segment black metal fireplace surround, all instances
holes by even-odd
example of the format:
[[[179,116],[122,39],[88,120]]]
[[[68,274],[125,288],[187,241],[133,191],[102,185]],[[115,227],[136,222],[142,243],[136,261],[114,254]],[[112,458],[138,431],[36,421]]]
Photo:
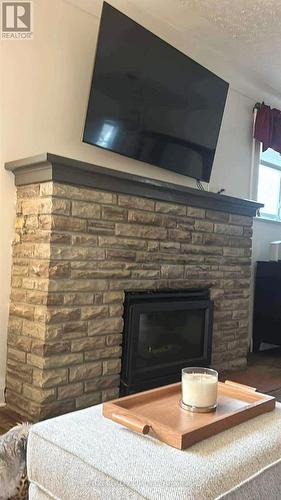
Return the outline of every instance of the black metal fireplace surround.
[[[168,290],[140,292],[126,292],[124,306],[124,325],[120,396],[125,395],[179,381],[181,376],[181,368],[188,366],[209,366],[211,359],[213,306],[208,289],[194,288],[183,290]]]

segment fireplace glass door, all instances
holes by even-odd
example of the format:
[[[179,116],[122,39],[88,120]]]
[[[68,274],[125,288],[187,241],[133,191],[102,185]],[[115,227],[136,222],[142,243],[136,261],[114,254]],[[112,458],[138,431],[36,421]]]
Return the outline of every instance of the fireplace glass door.
[[[209,291],[196,289],[185,291],[149,292],[127,294],[125,304],[125,321],[121,379],[124,391],[121,386],[121,393],[131,393],[143,389],[179,380],[181,369],[186,366],[195,365],[206,365],[210,363],[211,347],[212,303],[209,299]]]

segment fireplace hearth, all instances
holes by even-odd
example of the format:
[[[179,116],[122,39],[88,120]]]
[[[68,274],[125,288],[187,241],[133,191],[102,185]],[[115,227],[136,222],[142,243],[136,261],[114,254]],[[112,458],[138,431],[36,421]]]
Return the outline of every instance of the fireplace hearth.
[[[126,292],[125,296],[124,319],[124,324],[120,394],[125,395],[175,382],[180,380],[181,369],[187,366],[208,366],[211,361],[212,335],[213,303],[210,299],[209,289],[204,288],[194,288],[185,290],[148,291],[144,292]]]

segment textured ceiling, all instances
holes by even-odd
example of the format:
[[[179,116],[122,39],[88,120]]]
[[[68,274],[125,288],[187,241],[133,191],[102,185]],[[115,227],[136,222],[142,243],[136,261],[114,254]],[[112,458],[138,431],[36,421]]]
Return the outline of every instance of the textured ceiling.
[[[228,33],[234,38],[249,42],[254,42],[262,40],[266,36],[273,37],[281,35],[281,0],[179,0],[187,8],[197,12],[202,17],[216,24],[222,30]]]

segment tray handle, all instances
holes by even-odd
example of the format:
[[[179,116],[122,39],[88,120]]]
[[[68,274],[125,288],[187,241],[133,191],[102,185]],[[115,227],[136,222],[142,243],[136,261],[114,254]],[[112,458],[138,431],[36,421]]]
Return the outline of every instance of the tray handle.
[[[144,434],[148,434],[151,428],[149,425],[145,424],[135,417],[130,415],[125,415],[117,413],[112,413],[111,418],[111,419],[120,424],[127,427],[132,430],[139,433]]]
[[[255,392],[256,390],[256,388],[246,385],[242,384],[229,380],[225,380],[225,384],[234,388],[235,388],[248,391]]]

